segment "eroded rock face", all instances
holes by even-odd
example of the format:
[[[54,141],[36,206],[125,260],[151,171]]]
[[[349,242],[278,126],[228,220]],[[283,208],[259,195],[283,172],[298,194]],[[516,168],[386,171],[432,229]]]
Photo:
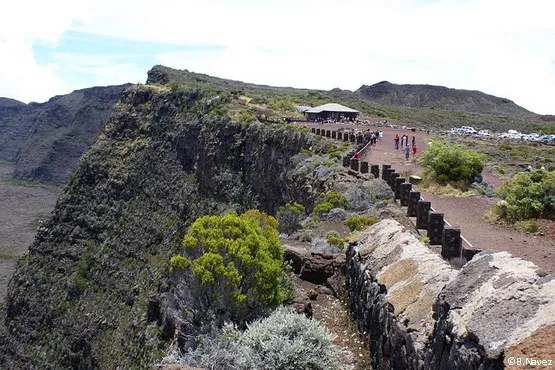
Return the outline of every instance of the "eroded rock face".
[[[69,94],[51,98],[48,102],[5,106],[0,106],[0,159],[15,162],[15,178],[26,180],[36,180],[57,185],[65,184],[74,170],[81,155],[93,142],[108,120],[115,106],[130,84],[118,86],[96,87],[75,91]]]
[[[456,368],[483,369],[503,368],[504,354],[509,348],[519,348],[517,344],[530,342],[529,338],[542,329],[555,325],[555,281],[552,276],[540,277],[532,263],[515,258],[504,252],[481,252],[458,272],[450,267],[437,255],[421,244],[396,221],[384,220],[359,235],[357,246],[351,246],[347,253],[347,283],[351,307],[358,318],[359,328],[369,333],[374,369],[452,369]]]
[[[306,132],[286,129],[279,125],[243,124],[232,122],[228,117],[211,112],[219,99],[197,89],[175,91],[149,86],[135,86],[125,92],[110,119],[92,147],[84,154],[48,221],[44,223],[27,256],[21,259],[9,285],[3,318],[5,326],[0,325],[0,368],[149,368],[172,336],[176,325],[168,312],[189,305],[173,294],[169,263],[171,256],[177,254],[187,225],[199,216],[253,207],[272,213],[278,205],[293,200],[309,205],[326,186],[333,173],[321,174],[296,170],[295,154],[314,145],[314,136]],[[319,266],[315,261],[305,273],[313,271]]]
[[[341,254],[337,254],[317,252],[310,251],[302,248],[284,245],[284,260],[291,262],[294,273],[298,274],[301,279],[317,284],[325,284],[327,280],[335,275],[344,275],[345,265],[345,256]]]
[[[477,368],[502,367],[506,349],[524,340],[539,328],[555,324],[555,282],[552,276],[541,278],[536,272],[537,268],[533,263],[516,258],[505,252],[482,252],[463,267],[456,279],[446,286],[437,299],[434,310],[439,322],[433,339],[430,363],[438,364],[470,365]],[[450,353],[449,362],[442,358],[439,353]]]
[[[407,368],[422,368],[426,360],[426,350],[427,340],[433,333],[435,322],[433,318],[433,303],[443,287],[455,277],[456,271],[404,229],[400,224],[392,220],[384,220],[359,235],[357,247],[350,247],[347,253],[347,283],[351,308],[358,318],[359,330],[369,332],[374,369]]]

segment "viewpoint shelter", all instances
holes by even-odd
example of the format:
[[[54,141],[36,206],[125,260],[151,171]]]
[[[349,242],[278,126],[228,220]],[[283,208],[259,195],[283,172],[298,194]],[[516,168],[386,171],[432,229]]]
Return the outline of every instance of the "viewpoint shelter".
[[[306,110],[304,113],[308,120],[316,122],[328,120],[329,121],[338,121],[343,120],[354,121],[357,117],[359,113],[358,111],[340,104],[334,103],[329,103]]]

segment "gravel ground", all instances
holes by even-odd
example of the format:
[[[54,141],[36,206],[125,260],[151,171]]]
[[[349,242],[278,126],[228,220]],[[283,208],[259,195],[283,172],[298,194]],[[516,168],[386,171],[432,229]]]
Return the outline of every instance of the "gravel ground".
[[[6,294],[8,282],[14,271],[17,259],[28,250],[29,245],[33,242],[39,220],[47,217],[53,208],[58,194],[57,189],[43,187],[15,185],[7,182],[13,172],[13,166],[0,164],[0,303],[4,300]]]

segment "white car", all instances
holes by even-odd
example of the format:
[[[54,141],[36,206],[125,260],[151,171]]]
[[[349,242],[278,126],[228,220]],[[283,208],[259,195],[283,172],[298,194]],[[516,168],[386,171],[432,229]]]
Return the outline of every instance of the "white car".
[[[490,131],[488,130],[480,130],[478,133],[479,136],[484,137],[492,137],[492,135]]]

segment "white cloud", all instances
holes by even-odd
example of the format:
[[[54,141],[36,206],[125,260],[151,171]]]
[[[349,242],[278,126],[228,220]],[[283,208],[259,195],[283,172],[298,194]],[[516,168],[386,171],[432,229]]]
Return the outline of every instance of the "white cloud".
[[[335,87],[355,89],[361,85],[386,80],[398,83],[420,83],[439,84],[455,88],[478,89],[488,93],[506,97],[538,113],[555,113],[555,106],[550,102],[555,95],[555,72],[553,66],[555,59],[555,25],[551,19],[555,6],[551,0],[454,0],[434,1],[406,0],[296,0],[268,1],[257,0],[226,1],[160,0],[155,3],[144,0],[121,0],[69,1],[59,0],[55,11],[49,12],[49,5],[41,5],[42,16],[35,16],[32,20],[35,24],[29,28],[23,11],[29,4],[19,5],[21,17],[0,28],[0,38],[5,29],[16,29],[28,40],[44,40],[55,43],[63,31],[67,29],[140,41],[169,42],[184,45],[222,45],[224,51],[188,53],[163,53],[157,57],[162,64],[249,82],[327,89]],[[58,65],[65,66],[66,62],[99,74],[99,82],[114,78],[113,84],[126,78],[133,81],[139,77],[139,70],[123,63],[109,63],[89,65],[70,57]],[[142,71],[143,81],[147,71]]]
[[[55,95],[68,90],[68,88],[63,81],[56,76],[54,68],[50,67],[44,67],[37,64],[34,59],[30,43],[26,42],[17,42],[0,40],[0,71],[0,96],[4,96],[14,98],[25,102],[34,101],[44,101]]]

